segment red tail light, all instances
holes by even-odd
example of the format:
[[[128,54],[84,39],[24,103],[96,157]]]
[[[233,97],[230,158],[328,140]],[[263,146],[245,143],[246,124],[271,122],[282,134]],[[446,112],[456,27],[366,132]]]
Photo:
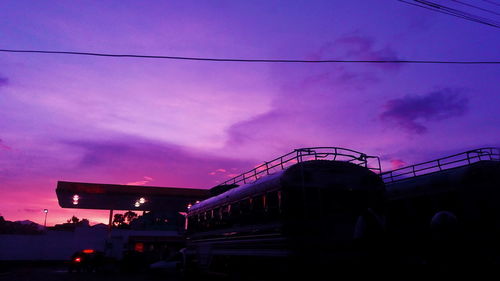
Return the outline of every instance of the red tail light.
[[[84,248],[83,253],[94,253],[94,250],[92,249],[85,249]]]
[[[81,262],[81,258],[79,257],[78,257],[74,259],[74,262]]]

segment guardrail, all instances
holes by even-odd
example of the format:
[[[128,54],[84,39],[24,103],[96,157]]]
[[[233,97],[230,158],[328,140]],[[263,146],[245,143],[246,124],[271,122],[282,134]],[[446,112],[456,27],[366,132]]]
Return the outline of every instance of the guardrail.
[[[463,152],[434,160],[413,165],[400,168],[380,174],[385,183],[391,183],[409,178],[431,173],[445,170],[457,167],[469,165],[476,162],[488,160],[500,161],[500,148],[486,147],[488,148],[480,148]]]
[[[294,164],[306,161],[322,159],[326,160],[350,162],[367,168],[377,173],[381,173],[380,159],[376,156],[369,156],[363,153],[348,149],[336,147],[312,147],[308,148],[299,148],[289,153],[257,166],[250,170],[232,178],[216,186],[239,184],[242,182],[245,184],[256,180],[263,176],[282,170]]]

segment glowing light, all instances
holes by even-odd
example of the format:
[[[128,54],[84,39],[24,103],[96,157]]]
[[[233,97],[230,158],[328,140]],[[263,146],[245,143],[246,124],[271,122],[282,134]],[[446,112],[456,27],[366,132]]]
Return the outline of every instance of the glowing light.
[[[136,244],[135,242],[134,249],[135,251],[140,252],[142,252],[140,253],[144,252],[144,244],[141,242],[137,242]]]
[[[195,203],[197,204],[201,202],[197,200]]]
[[[139,201],[136,201],[134,205],[135,207],[139,207],[140,205]]]
[[[48,213],[48,209],[44,209],[43,211],[44,213]]]
[[[192,206],[192,204],[188,204],[187,207],[189,210]]]
[[[73,195],[72,200],[73,198],[73,205],[78,205],[79,202],[78,202],[80,198],[79,195],[75,195],[77,194]]]
[[[141,204],[144,204],[146,202],[145,198],[141,197],[139,200],[140,205]]]
[[[81,262],[81,258],[79,257],[78,257],[73,260],[76,262]]]
[[[85,249],[81,252],[86,253],[94,253],[94,250],[92,249]]]

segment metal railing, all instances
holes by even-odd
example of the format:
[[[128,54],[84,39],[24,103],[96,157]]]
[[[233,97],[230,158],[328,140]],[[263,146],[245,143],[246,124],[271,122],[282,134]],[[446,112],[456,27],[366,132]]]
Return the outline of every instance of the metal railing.
[[[469,165],[476,162],[487,160],[500,161],[500,148],[487,147],[489,148],[480,148],[463,152],[434,160],[413,165],[400,168],[391,171],[380,173],[385,183],[390,183],[413,177],[449,169],[457,167]]]
[[[253,182],[263,176],[279,171],[283,170],[289,166],[298,163],[311,160],[326,160],[350,162],[367,168],[377,173],[381,173],[380,159],[376,156],[369,156],[363,153],[348,149],[336,147],[312,147],[308,148],[299,148],[289,153],[257,166],[250,170],[221,183],[216,186],[228,185]]]

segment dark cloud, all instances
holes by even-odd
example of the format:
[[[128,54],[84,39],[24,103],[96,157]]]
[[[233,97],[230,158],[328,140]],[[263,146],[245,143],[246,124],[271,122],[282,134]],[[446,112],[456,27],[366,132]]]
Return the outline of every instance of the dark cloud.
[[[90,167],[94,166],[105,165],[111,162],[115,159],[130,152],[133,148],[125,143],[115,142],[109,142],[101,141],[103,142],[81,141],[66,141],[63,143],[70,145],[78,147],[85,150],[84,155],[80,162],[80,167]]]
[[[276,143],[271,141],[277,139],[286,140],[281,145],[288,147],[294,145],[298,146],[308,141],[310,133],[325,138],[338,129],[340,123],[346,124],[345,119],[340,122],[331,122],[342,117],[347,107],[358,102],[361,93],[380,81],[377,73],[371,69],[332,64],[328,65],[302,66],[298,68],[294,66],[284,65],[273,66],[271,74],[277,89],[271,101],[271,107],[268,111],[239,122],[235,123],[227,129],[227,136],[226,147],[232,147],[251,146],[257,142],[268,146],[276,146],[276,150],[283,149]],[[340,38],[341,43],[326,43],[320,48],[309,56],[310,59],[327,59],[346,52],[351,56],[366,56],[362,59],[379,59],[396,57],[394,53],[389,49],[385,51],[375,49],[373,40],[358,36]],[[363,95],[363,101],[371,99],[370,95]],[[314,128],[321,127],[323,131],[319,133]],[[297,135],[298,131],[305,132]],[[343,45],[348,47],[342,49]]]
[[[373,60],[377,61],[392,60],[398,60],[397,52],[389,45],[386,45],[382,47],[377,47],[374,40],[372,38],[355,33],[351,34],[345,35],[332,42],[327,42],[311,55],[311,59],[342,59],[365,60]],[[375,66],[389,70],[395,70],[400,68],[401,64],[376,64]]]
[[[261,139],[273,139],[274,134],[280,134],[285,135],[290,125],[296,125],[296,123],[292,121],[294,117],[293,113],[289,112],[284,112],[276,108],[274,110],[234,124],[227,130],[228,138],[226,146],[231,147],[251,144],[257,142]],[[290,139],[288,139],[289,143]]]
[[[343,45],[346,49],[346,55],[351,57],[355,57],[367,59],[380,60],[391,60],[398,59],[396,53],[393,49],[388,46],[379,49],[375,48],[374,40],[371,38],[358,35],[347,35],[349,36],[344,36],[336,40],[336,43]]]
[[[447,88],[436,91],[420,96],[413,96],[409,95],[399,99],[388,100],[384,106],[384,110],[380,115],[381,120],[388,123],[393,124],[409,132],[420,134],[427,132],[427,128],[423,123],[430,121],[437,121],[454,117],[461,116],[466,113],[468,105],[468,99],[462,94],[460,90]]]
[[[117,183],[129,183],[138,179],[144,179],[149,182],[154,178],[155,184],[169,186],[185,186],[208,187],[212,186],[216,183],[227,179],[225,175],[211,175],[210,172],[220,169],[242,171],[252,168],[255,163],[221,156],[198,153],[189,150],[185,147],[171,144],[155,142],[137,138],[128,138],[124,137],[106,140],[64,141],[63,143],[81,151],[81,157],[77,167],[80,173],[91,175],[96,174],[96,170],[108,175],[110,179],[120,178],[123,182]]]

